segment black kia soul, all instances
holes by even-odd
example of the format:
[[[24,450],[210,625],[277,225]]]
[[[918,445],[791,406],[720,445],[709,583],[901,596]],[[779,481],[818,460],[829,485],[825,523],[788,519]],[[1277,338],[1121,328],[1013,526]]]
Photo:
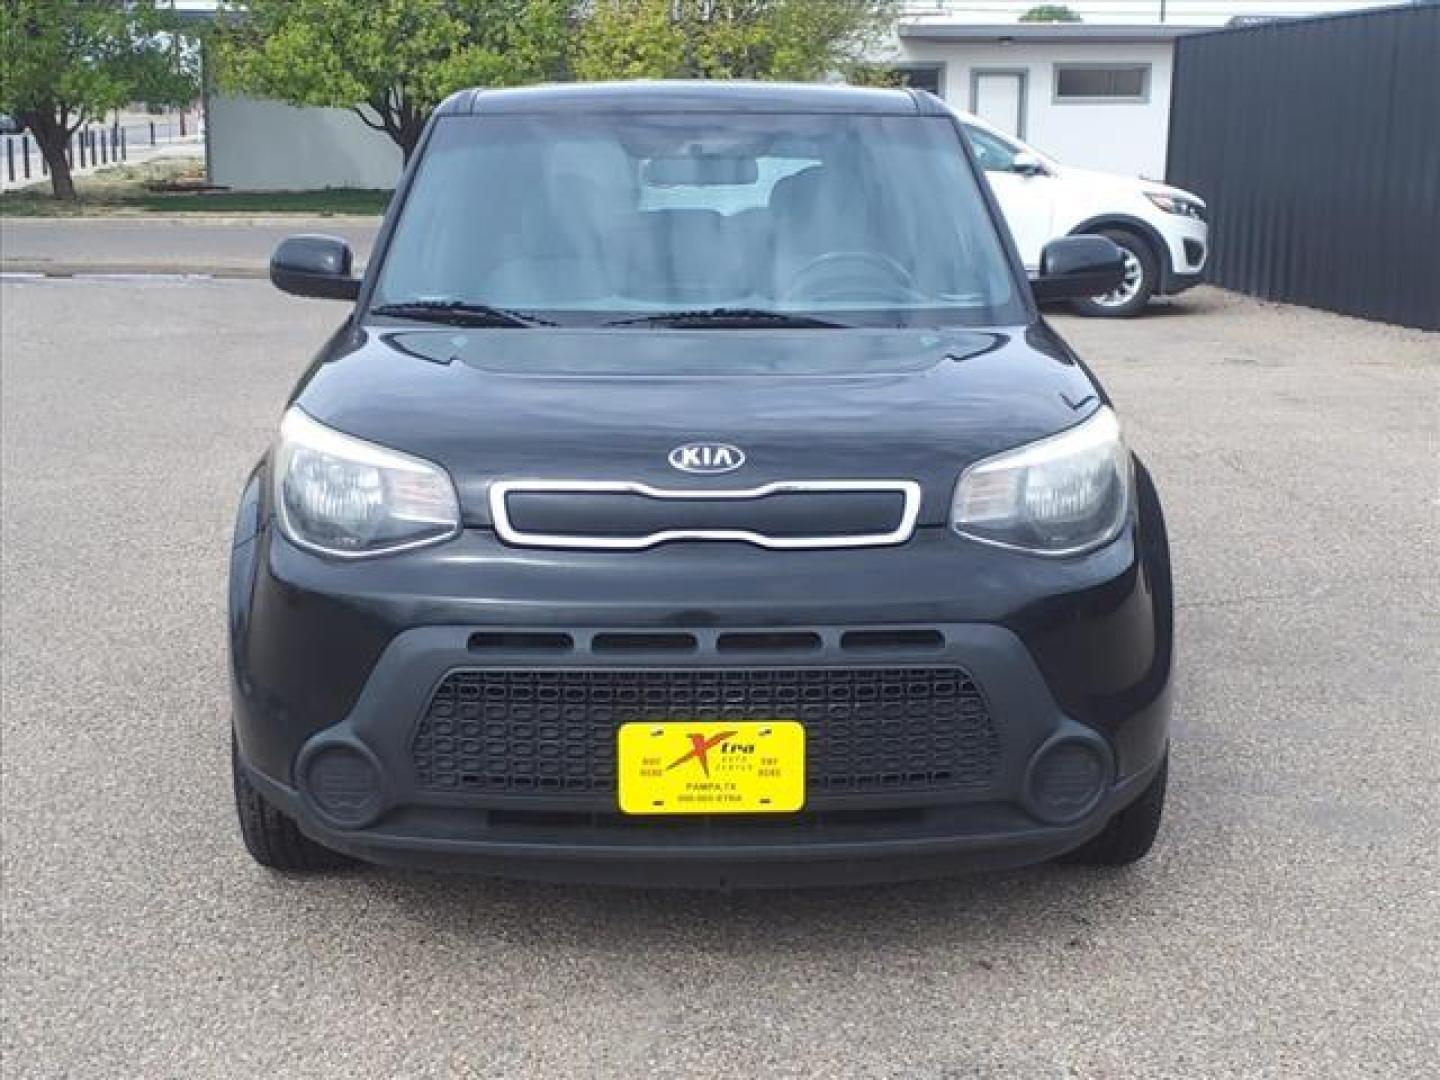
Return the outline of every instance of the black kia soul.
[[[438,109],[396,194],[363,279],[343,241],[309,235],[284,241],[270,265],[273,282],[292,294],[354,300],[354,310],[304,375],[241,500],[230,574],[236,793],[244,842],[263,865],[297,871],[358,859],[550,878],[716,886],[895,879],[1053,858],[1120,865],[1145,855],[1157,833],[1165,787],[1173,606],[1166,535],[1156,494],[1096,380],[1036,312],[1035,298],[1089,297],[1113,287],[1124,267],[1109,240],[1080,236],[1052,242],[1037,281],[1028,281],[957,122],[934,97],[905,90],[663,83],[459,92]]]

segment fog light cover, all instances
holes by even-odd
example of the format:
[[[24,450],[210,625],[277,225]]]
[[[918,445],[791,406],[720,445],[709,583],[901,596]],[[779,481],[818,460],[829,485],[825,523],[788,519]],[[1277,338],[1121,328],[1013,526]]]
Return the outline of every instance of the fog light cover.
[[[1042,748],[1031,761],[1026,789],[1031,810],[1044,821],[1054,824],[1065,824],[1079,820],[1098,805],[1108,785],[1110,773],[1109,758],[1099,746],[1087,739],[1066,737],[1052,741]]]
[[[332,823],[341,827],[354,828],[367,824],[378,815],[383,805],[383,791],[379,770],[368,754],[354,747],[342,743],[324,746],[307,755],[303,763],[302,782],[306,794],[315,807]]]

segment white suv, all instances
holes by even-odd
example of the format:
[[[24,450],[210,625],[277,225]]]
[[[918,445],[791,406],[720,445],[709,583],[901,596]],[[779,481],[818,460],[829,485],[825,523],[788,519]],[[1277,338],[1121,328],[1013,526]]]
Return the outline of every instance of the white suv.
[[[1074,304],[1083,315],[1130,316],[1142,310],[1153,295],[1173,295],[1198,283],[1208,252],[1205,202],[1187,191],[1146,180],[1064,166],[969,114],[957,113],[1003,212],[1028,272],[1036,275],[1042,247],[1053,238],[1078,233],[1096,233],[1112,239],[1125,252],[1126,276],[1120,287],[1108,294]]]

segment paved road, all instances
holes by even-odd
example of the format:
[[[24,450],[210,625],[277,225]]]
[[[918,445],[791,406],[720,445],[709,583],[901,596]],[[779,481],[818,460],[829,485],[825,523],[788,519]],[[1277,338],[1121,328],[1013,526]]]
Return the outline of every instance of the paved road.
[[[264,276],[272,250],[284,237],[301,232],[319,232],[339,236],[351,242],[359,266],[367,260],[378,228],[378,219],[355,217],[264,216],[206,217],[156,215],[132,218],[58,219],[0,218],[0,272],[79,273],[112,272],[207,273],[228,276]]]
[[[222,595],[232,504],[245,471],[271,435],[284,393],[341,308],[283,297],[257,282],[166,284],[60,281],[0,284],[3,307],[3,1058],[6,1077],[396,1076],[1135,1077],[1415,1077],[1433,1071],[1437,1026],[1437,726],[1440,698],[1435,465],[1440,338],[1197,291],[1165,311],[1132,323],[1063,322],[1106,379],[1169,500],[1180,594],[1179,716],[1170,815],[1153,859],[1124,873],[1055,868],[893,888],[726,896],[569,889],[374,870],[306,881],[277,878],[248,863],[235,834],[228,791]]]

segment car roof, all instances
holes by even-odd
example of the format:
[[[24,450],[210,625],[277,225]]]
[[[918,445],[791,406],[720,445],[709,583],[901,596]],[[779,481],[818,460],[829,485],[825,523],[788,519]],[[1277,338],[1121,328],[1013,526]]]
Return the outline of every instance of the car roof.
[[[438,115],[575,113],[580,112],[691,112],[824,113],[900,115],[938,114],[944,111],[940,102],[928,94],[907,89],[863,88],[848,85],[695,80],[557,84],[505,89],[472,88],[452,94],[436,109]]]

